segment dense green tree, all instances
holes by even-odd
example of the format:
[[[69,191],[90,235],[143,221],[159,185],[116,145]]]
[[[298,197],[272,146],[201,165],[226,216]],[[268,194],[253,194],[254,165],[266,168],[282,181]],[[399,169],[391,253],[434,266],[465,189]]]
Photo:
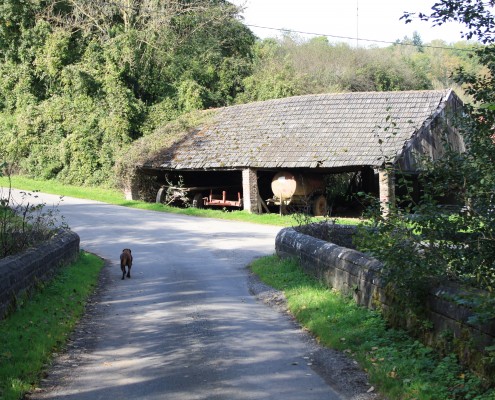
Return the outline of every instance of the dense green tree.
[[[486,44],[492,44],[495,40],[495,17],[493,13],[494,2],[491,0],[439,0],[434,3],[429,13],[419,12],[416,16],[422,20],[432,22],[436,25],[441,25],[448,22],[455,21],[460,22],[468,29],[461,32],[462,36],[469,40],[475,38]],[[416,13],[406,12],[403,17],[406,23],[411,22],[416,15]]]
[[[254,37],[238,18],[239,9],[224,0],[167,1],[161,0],[118,0],[110,2],[95,0],[60,0],[28,1],[6,0],[0,8],[0,81],[3,89],[0,95],[0,122],[3,132],[0,138],[0,146],[4,159],[17,160],[22,171],[37,176],[62,179],[67,182],[93,184],[111,183],[116,153],[137,138],[185,112],[198,109],[222,106],[232,103],[242,87],[242,80],[250,73],[251,53]]]
[[[413,58],[422,52],[412,45],[412,53],[406,53],[396,50],[405,46],[393,46],[386,48],[353,48],[346,44],[333,44],[323,37],[317,37],[306,41],[290,35],[286,35],[281,39],[268,39],[255,46],[255,61],[252,75],[245,79],[245,92],[237,99],[241,101],[249,101],[313,93],[352,91],[382,91],[431,89],[433,80],[429,75],[428,64],[422,65]]]
[[[473,306],[477,313],[477,319],[471,323],[494,318],[495,292],[495,143],[493,129],[495,122],[495,105],[494,88],[495,66],[493,10],[485,1],[440,1],[435,4],[430,15],[420,14],[421,18],[434,21],[440,24],[452,20],[463,22],[468,29],[464,34],[468,40],[476,36],[486,45],[473,47],[466,57],[473,57],[484,68],[470,68],[461,55],[456,61],[454,79],[464,88],[471,101],[465,108],[465,114],[451,117],[462,132],[467,150],[461,154],[446,146],[446,156],[439,160],[426,162],[419,178],[424,190],[418,202],[408,202],[406,207],[392,207],[389,218],[382,218],[378,208],[371,212],[373,228],[360,244],[386,262],[385,275],[396,288],[406,303],[411,304],[420,297],[431,283],[444,281],[449,279],[486,290],[485,294],[470,291],[456,299],[461,303]],[[408,180],[401,180],[402,187],[408,188]],[[493,357],[493,346],[486,349]],[[490,363],[490,356],[484,360]]]
[[[467,52],[437,51],[423,45],[418,35],[411,40],[411,46],[392,46],[388,48],[353,48],[347,45],[331,43],[323,36],[306,41],[288,33],[280,39],[258,41],[238,17],[239,9],[224,0],[116,0],[111,2],[96,0],[42,0],[32,1],[4,0],[0,6],[0,123],[0,151],[2,158],[17,160],[22,171],[37,176],[62,179],[69,183],[112,184],[115,155],[138,137],[150,134],[166,122],[192,110],[219,107],[235,103],[270,99],[302,94],[342,91],[427,89],[452,86],[451,69],[461,66],[468,72],[477,71],[477,59],[466,57]]]
[[[276,40],[268,39],[258,43],[254,47],[254,60],[253,73],[244,80],[243,85],[245,90],[237,98],[238,102],[260,101],[277,98],[282,98],[297,95],[302,93],[302,76],[298,75],[291,60],[288,55]]]
[[[423,52],[424,51],[423,42],[418,32],[416,31],[414,32],[413,33],[413,38],[412,40],[413,44],[419,52]]]
[[[493,12],[493,2],[475,1],[461,1],[443,0],[434,4],[431,15],[420,14],[420,18],[440,24],[450,21],[461,21],[468,29],[462,33],[468,39],[477,38],[486,46],[477,46],[472,54],[484,68],[480,69],[469,69],[462,65],[458,67],[455,77],[465,88],[473,102],[466,106],[470,116],[461,124],[467,148],[466,153],[459,156],[455,154],[434,165],[427,172],[438,184],[431,187],[435,196],[448,193],[457,193],[458,198],[467,208],[455,226],[459,230],[463,229],[471,232],[467,240],[466,252],[461,259],[456,260],[460,269],[467,271],[480,286],[495,294],[495,143],[493,129],[495,122],[495,96],[493,90],[495,83],[495,20]]]

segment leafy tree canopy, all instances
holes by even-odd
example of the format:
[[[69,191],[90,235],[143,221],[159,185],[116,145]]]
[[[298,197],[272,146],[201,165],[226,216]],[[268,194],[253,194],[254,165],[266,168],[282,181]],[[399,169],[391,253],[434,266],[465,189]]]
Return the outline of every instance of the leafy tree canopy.
[[[168,1],[160,0],[118,0],[110,2],[97,0],[51,0],[29,1],[5,0],[0,8],[0,80],[3,90],[0,96],[0,123],[5,134],[0,139],[2,149],[8,153],[5,158],[19,160],[22,171],[47,178],[56,177],[72,183],[111,183],[115,155],[119,148],[150,132],[158,125],[190,110],[221,106],[231,103],[241,87],[242,78],[249,74],[254,35],[239,21],[238,9],[225,0]]]
[[[288,33],[281,39],[257,40],[239,18],[239,8],[224,0],[22,0],[4,0],[0,6],[0,111],[0,159],[18,160],[20,170],[31,175],[57,179],[76,184],[114,184],[116,158],[120,151],[141,136],[149,135],[165,123],[193,110],[213,108],[236,103],[322,92],[424,89],[453,86],[451,72],[460,65],[466,72],[479,71],[478,58],[467,58],[462,51],[434,50],[426,46],[417,33],[410,41],[412,46],[395,45],[385,48],[356,49],[346,45],[330,43],[326,38],[319,37],[306,41]],[[468,46],[461,43],[453,47]]]
[[[466,105],[466,117],[456,121],[457,126],[462,132],[468,150],[461,154],[447,148],[447,156],[440,160],[428,162],[419,178],[424,190],[418,202],[408,202],[406,207],[392,207],[390,217],[384,219],[377,210],[371,213],[374,229],[369,231],[361,245],[381,258],[386,264],[386,276],[394,284],[403,300],[410,305],[418,300],[431,283],[452,280],[486,290],[484,295],[477,292],[456,298],[461,303],[474,307],[477,313],[474,323],[495,318],[495,142],[494,138],[495,108],[494,86],[495,66],[493,8],[494,3],[474,0],[456,1],[443,0],[435,3],[430,14],[419,13],[419,18],[440,24],[450,21],[461,21],[468,29],[463,33],[467,39],[476,37],[486,45],[477,47],[465,58],[475,59],[484,68],[469,68],[464,63],[458,64],[454,77],[473,101]],[[401,178],[400,183],[408,192],[412,189],[407,180]],[[493,357],[492,364],[483,366],[493,371]],[[413,14],[406,13],[406,23]]]
[[[422,12],[416,13],[406,12],[403,17],[407,24],[416,16],[422,20],[432,22],[436,25],[441,25],[447,22],[455,21],[461,23],[466,26],[467,30],[461,32],[462,36],[469,40],[477,37],[483,44],[489,44],[495,42],[495,20],[493,12],[493,8],[495,4],[494,0],[466,0],[462,1],[454,0],[441,0],[434,3],[429,13]]]

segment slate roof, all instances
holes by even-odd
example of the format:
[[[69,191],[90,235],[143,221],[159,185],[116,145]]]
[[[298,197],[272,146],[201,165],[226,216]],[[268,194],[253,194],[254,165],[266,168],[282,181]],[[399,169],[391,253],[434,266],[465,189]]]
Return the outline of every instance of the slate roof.
[[[255,168],[334,168],[383,165],[384,157],[395,159],[419,130],[431,121],[443,108],[446,101],[453,92],[449,90],[431,91],[374,92],[308,95],[244,104],[218,109],[212,123],[201,128],[167,154],[168,159],[156,160],[152,163],[155,167],[170,169],[230,169],[250,167]]]

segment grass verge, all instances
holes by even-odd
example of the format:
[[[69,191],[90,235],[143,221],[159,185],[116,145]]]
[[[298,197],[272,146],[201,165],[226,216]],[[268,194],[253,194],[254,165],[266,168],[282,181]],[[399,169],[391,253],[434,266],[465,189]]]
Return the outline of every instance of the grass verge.
[[[94,291],[101,270],[104,264],[103,260],[89,253],[81,252],[79,259],[69,266],[63,268],[57,276],[50,282],[39,287],[30,299],[19,305],[19,309],[0,322],[0,382],[0,398],[6,400],[18,400],[40,380],[53,353],[64,347],[68,336],[83,313],[87,299]]]
[[[52,180],[37,180],[15,175],[11,179],[12,187],[19,189],[30,191],[38,191],[51,194],[101,201],[107,203],[116,205],[155,211],[189,215],[192,216],[232,220],[262,224],[281,226],[295,226],[299,224],[293,215],[263,214],[259,215],[237,210],[233,211],[229,211],[214,209],[182,208],[167,206],[163,204],[126,200],[121,192],[117,190],[94,187],[83,187],[68,185]],[[356,225],[360,220],[353,218],[338,218],[337,223],[344,224]],[[0,177],[0,186],[8,187],[10,183],[8,177]],[[321,218],[314,218],[313,221],[321,221]]]
[[[473,374],[463,370],[453,355],[441,357],[431,349],[412,339],[403,331],[389,329],[379,313],[356,305],[353,300],[327,288],[303,272],[295,260],[281,260],[276,255],[255,260],[250,267],[265,283],[285,293],[290,311],[300,323],[316,336],[322,345],[343,351],[355,359],[369,375],[370,382],[384,395],[391,400],[432,400],[455,399],[495,400],[495,389],[486,387],[484,382]]]

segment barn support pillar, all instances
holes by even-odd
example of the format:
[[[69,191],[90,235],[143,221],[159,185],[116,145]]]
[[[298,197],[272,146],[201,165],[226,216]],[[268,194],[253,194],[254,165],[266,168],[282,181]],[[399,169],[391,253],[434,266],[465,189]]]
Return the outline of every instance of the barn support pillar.
[[[390,213],[390,208],[395,205],[395,174],[393,169],[391,165],[387,165],[379,169],[379,195],[382,215],[385,217]]]
[[[126,201],[127,200],[140,200],[139,195],[139,186],[138,181],[135,177],[129,181],[125,181],[124,193]]]
[[[257,179],[257,170],[250,168],[242,170],[242,176],[243,198],[243,209],[251,213],[259,213],[259,200],[258,202],[259,195]]]

